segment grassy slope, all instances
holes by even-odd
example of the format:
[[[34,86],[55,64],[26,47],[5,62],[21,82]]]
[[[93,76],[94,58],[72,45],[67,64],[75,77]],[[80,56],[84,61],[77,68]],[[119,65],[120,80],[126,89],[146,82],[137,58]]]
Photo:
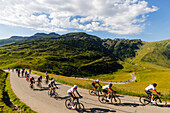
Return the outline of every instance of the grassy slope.
[[[0,88],[0,106],[3,106],[4,107],[3,110],[3,112],[8,113],[17,113],[17,111],[16,110],[12,110],[14,106],[13,104],[17,105],[20,109],[22,109],[23,112],[28,113],[36,113],[36,112],[31,110],[31,109],[18,99],[14,93],[13,92],[11,88],[10,82],[9,78],[10,76],[7,77],[7,75],[4,71],[0,70],[0,85],[1,83]],[[9,101],[9,100],[6,100],[6,98],[8,98],[6,94],[4,96],[3,92],[7,92],[8,96],[9,96],[10,101],[12,101],[12,104],[7,105]],[[0,110],[1,113],[2,111],[2,110]]]
[[[139,64],[145,62],[154,64],[159,65],[161,66],[170,68],[170,40],[166,40],[162,41],[149,43],[147,43],[143,46],[142,46],[140,50],[138,50],[137,55],[133,60],[133,63],[137,63]]]
[[[12,112],[12,108],[11,108],[5,104],[4,99],[3,100],[4,96],[3,94],[5,90],[5,85],[6,75],[7,77],[6,73],[4,73],[1,69],[0,71],[0,106],[1,106],[5,107],[3,108],[3,112],[8,112]],[[2,112],[1,110],[0,108],[0,112]]]

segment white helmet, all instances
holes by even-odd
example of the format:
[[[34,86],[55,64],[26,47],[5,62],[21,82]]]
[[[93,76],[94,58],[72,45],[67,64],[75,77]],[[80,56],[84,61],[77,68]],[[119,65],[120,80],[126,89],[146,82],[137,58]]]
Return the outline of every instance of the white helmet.
[[[72,86],[75,88],[77,88],[77,85]]]
[[[99,82],[98,78],[96,81]]]
[[[52,80],[52,82],[55,82],[55,80]]]

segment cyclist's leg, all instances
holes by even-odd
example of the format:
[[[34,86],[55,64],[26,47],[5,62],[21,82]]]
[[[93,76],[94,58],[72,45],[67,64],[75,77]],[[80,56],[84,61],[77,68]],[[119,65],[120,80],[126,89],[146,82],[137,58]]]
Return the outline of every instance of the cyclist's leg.
[[[51,96],[52,92],[53,87],[50,87],[50,94]]]
[[[154,96],[152,92],[148,91],[144,91],[148,94],[148,101],[150,97],[152,102],[154,97]]]
[[[70,96],[71,100],[72,108],[74,108],[74,97],[70,91],[68,94]]]
[[[107,91],[108,93],[107,97],[109,100],[110,94],[110,93],[111,92]]]
[[[96,87],[94,83],[92,83],[92,86],[94,90],[94,93],[96,93]]]

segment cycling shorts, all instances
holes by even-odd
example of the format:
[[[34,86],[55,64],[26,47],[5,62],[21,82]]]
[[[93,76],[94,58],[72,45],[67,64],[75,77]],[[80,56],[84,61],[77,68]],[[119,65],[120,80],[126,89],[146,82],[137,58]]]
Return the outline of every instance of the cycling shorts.
[[[68,92],[68,95],[72,97],[74,97],[71,92]]]
[[[152,92],[148,90],[149,91],[145,90],[145,92],[149,95],[153,95],[153,93]]]
[[[103,89],[103,92],[107,94],[108,94],[108,91],[105,89]]]

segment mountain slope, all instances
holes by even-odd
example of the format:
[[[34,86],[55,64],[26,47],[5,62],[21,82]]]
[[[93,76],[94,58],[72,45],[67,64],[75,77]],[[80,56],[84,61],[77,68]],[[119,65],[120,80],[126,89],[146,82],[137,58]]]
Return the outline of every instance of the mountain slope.
[[[102,41],[101,39],[94,36],[88,35],[84,33],[74,33],[70,34],[67,34],[63,36],[55,37],[43,37],[34,39],[29,41],[16,43],[14,44],[4,46],[0,48],[0,62],[1,66],[7,67],[7,66],[11,68],[20,67],[30,68],[41,71],[47,71],[53,73],[60,74],[68,76],[74,75],[75,76],[88,76],[95,75],[101,73],[109,73],[117,70],[123,68],[120,64],[116,62],[117,58],[113,55],[110,55],[107,48],[106,48],[102,45]],[[76,36],[77,38],[74,37]]]
[[[42,33],[37,33],[32,36],[22,37],[24,36],[13,36],[8,39],[6,39],[0,40],[0,46],[13,43],[21,42],[27,40],[31,40],[35,38],[49,36],[57,37],[60,35],[58,34],[57,34],[53,32],[48,34]]]
[[[0,63],[3,68],[7,68],[8,67],[12,68],[21,67],[30,68],[41,71],[47,71],[53,73],[60,74],[68,76],[89,76],[101,74],[105,74],[112,73],[124,67],[116,61],[121,60],[125,60],[123,59],[134,57],[137,49],[143,44],[141,40],[117,40],[105,39],[103,40],[98,37],[94,36],[81,32],[78,33],[70,33],[66,34],[56,37],[51,36],[45,37],[35,38],[31,40],[24,41],[0,47]],[[36,34],[39,36],[45,34]]]
[[[142,47],[137,53],[137,55],[134,59],[133,62],[137,63],[142,62],[147,62],[162,66],[170,68],[170,40],[165,40],[163,41],[155,42],[147,43],[143,46]]]

